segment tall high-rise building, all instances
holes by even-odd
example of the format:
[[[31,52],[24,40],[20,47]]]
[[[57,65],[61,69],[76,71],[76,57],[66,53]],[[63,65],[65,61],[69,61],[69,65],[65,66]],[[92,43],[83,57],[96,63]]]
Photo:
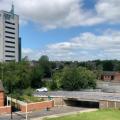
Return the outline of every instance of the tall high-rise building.
[[[5,61],[3,62],[12,61],[16,61],[16,62],[20,61],[21,57],[21,38],[19,38],[19,16],[15,14],[14,13],[14,6],[13,4],[10,12],[5,11],[1,10],[3,11],[0,11],[0,61]]]

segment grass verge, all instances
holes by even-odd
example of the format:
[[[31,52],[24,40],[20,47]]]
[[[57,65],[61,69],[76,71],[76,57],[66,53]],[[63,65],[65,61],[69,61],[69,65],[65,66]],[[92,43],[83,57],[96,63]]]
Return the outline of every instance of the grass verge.
[[[66,116],[54,118],[47,118],[43,120],[120,120],[120,110],[116,110],[110,109],[112,110],[99,110],[95,112],[85,113],[81,113],[79,114]]]

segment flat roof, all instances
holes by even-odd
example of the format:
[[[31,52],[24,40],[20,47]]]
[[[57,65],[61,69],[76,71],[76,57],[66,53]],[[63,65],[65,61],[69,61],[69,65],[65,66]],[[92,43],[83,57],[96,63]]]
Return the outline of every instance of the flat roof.
[[[4,10],[0,10],[1,13],[11,14],[12,16],[12,13]],[[20,16],[14,13],[15,16],[19,17]]]
[[[99,102],[101,100],[116,101],[120,101],[120,93],[111,93],[97,92],[90,92],[76,91],[54,91],[50,92],[37,92],[33,95],[40,97],[49,97],[47,96],[56,97],[62,97],[67,100],[68,99],[74,99],[78,100],[91,101]]]

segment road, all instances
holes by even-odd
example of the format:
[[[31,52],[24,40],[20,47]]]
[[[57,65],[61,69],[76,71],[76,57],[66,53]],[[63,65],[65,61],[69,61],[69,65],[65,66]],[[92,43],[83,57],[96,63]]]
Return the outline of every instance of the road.
[[[76,91],[51,91],[49,92],[36,92],[35,91],[34,96],[43,97],[51,96],[52,97],[56,97],[71,98],[75,98],[79,99],[95,101],[99,102],[99,100],[109,100],[120,101],[120,93],[112,93],[98,92],[90,92]]]
[[[46,109],[39,111],[28,113],[28,120],[33,119],[31,118],[36,118],[46,116],[57,114],[66,113],[78,111],[87,110],[88,108],[75,107],[65,106],[60,106],[62,107],[58,106],[60,107],[55,107],[53,108],[49,111],[46,110]],[[20,113],[14,113],[13,116],[13,120],[25,120],[25,114],[18,112]],[[3,115],[5,116],[0,116],[0,120],[10,120],[10,115]]]

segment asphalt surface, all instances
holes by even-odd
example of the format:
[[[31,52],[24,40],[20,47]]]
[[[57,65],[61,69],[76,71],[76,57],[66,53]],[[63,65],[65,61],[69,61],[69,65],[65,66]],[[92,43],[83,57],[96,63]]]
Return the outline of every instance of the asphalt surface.
[[[35,91],[34,96],[41,97],[45,97],[49,96],[54,97],[62,97],[66,99],[69,98],[74,98],[89,101],[89,100],[92,101],[96,101],[98,102],[100,100],[107,100],[116,101],[120,101],[120,93],[111,93],[97,92],[89,92],[75,91],[54,91],[50,92],[36,92]]]
[[[50,92],[38,92],[34,93],[35,96],[42,97],[49,97],[47,96],[56,97],[63,97],[64,99],[73,98],[74,98],[87,101],[87,100],[94,101],[105,100],[120,101],[120,93],[112,93],[96,92],[91,92],[75,91],[54,91]],[[49,111],[48,111],[45,109],[40,111],[29,113],[28,114],[28,118],[29,118],[28,120],[32,118],[42,117],[45,116],[57,114],[72,112],[84,110],[89,108],[73,107],[67,106],[63,106],[61,107],[55,107],[53,108]],[[20,112],[18,113],[14,113],[13,116],[13,120],[24,120],[25,118],[25,114],[24,114]],[[3,115],[5,116],[0,115],[0,120],[10,120],[10,115]]]
[[[60,106],[62,107],[58,106],[60,107],[55,107],[51,109],[48,111],[46,109],[39,111],[28,113],[28,120],[32,119],[33,118],[43,117],[46,116],[58,114],[66,113],[80,111],[87,110],[88,108],[75,107],[65,106]],[[25,120],[25,114],[18,112],[20,113],[14,113],[13,115],[13,119],[12,120],[20,120]],[[12,119],[10,119],[10,115],[2,115],[4,116],[0,116],[0,120],[10,120]]]

